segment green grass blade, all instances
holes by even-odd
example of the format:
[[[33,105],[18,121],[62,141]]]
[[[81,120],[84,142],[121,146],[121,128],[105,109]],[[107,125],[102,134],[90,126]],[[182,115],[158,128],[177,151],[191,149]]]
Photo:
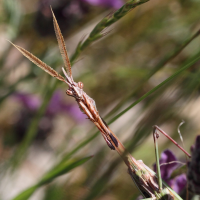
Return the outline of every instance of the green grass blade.
[[[56,80],[52,80],[54,81],[52,87],[48,88],[47,89],[46,96],[45,94],[44,100],[42,104],[35,117],[32,121],[30,125],[26,135],[24,139],[21,143],[20,145],[11,159],[11,164],[13,168],[13,169],[18,166],[18,165],[24,157],[26,153],[28,148],[35,137],[36,133],[37,135],[37,130],[38,124],[45,111],[51,97],[57,86],[58,81]]]
[[[151,77],[153,75],[159,70],[173,59],[187,46],[196,38],[200,35],[200,31],[199,29],[196,33],[184,41],[182,45],[173,51],[168,54],[167,56],[162,59],[161,60],[151,72],[150,70],[149,76]]]
[[[83,164],[87,161],[93,157],[91,156],[87,157],[84,157],[86,158],[80,159],[75,161],[67,162],[60,164],[60,163],[57,165],[43,176],[39,182],[35,185],[25,190],[14,198],[13,200],[26,200],[40,187],[52,181],[59,176],[60,176],[67,173],[73,169]]]
[[[19,32],[19,28],[22,21],[23,16],[21,11],[20,4],[18,1],[12,0],[3,0],[1,4],[2,8],[2,9],[5,13],[5,17],[6,21],[2,20],[8,25],[6,36],[6,39],[13,40],[18,37]],[[4,54],[0,56],[0,70],[4,66],[7,56],[10,51],[12,47],[10,46],[2,53]]]
[[[13,199],[14,200],[26,200],[37,190],[38,186],[36,185],[34,186],[33,186],[29,188],[23,192],[18,195],[18,196]]]
[[[90,200],[94,199],[102,193],[106,187],[109,181],[112,176],[112,175],[116,170],[117,172],[117,167],[119,167],[119,165],[121,162],[121,158],[117,157],[119,158],[117,158],[113,161],[112,162],[108,168],[101,176],[99,179],[97,179],[91,188],[90,193],[86,195],[83,199],[86,200]]]
[[[119,9],[111,15],[108,16],[102,19],[94,28],[91,32],[87,39],[85,39],[82,43],[82,41],[78,44],[74,53],[71,57],[72,58],[70,60],[72,65],[74,62],[83,50],[87,47],[93,42],[104,36],[104,33],[102,33],[105,28],[111,25],[127,14],[130,11],[137,6],[141,4],[145,3],[150,0],[130,0]]]
[[[139,84],[135,89],[134,91],[133,91],[124,98],[110,111],[106,117],[106,118],[112,115],[124,105],[127,101],[128,100],[132,97],[140,90],[141,90],[144,84],[150,78],[161,69],[168,63],[178,55],[182,52],[183,49],[187,46],[196,38],[200,35],[200,30],[198,30],[195,34],[184,40],[184,42],[178,47],[163,58],[160,61],[148,74]]]
[[[3,3],[3,8],[5,9],[7,16],[7,23],[9,24],[9,28],[7,32],[7,35],[12,39],[16,37],[19,31],[19,27],[21,22],[22,14],[19,2],[12,0],[4,0]]]
[[[51,170],[45,175],[42,178],[39,182],[38,185],[40,186],[50,182],[57,177],[62,175],[77,167],[81,165],[93,157],[94,156],[90,156],[85,158],[84,158],[77,161],[72,161],[68,162],[68,161],[60,163],[59,163]]]
[[[29,80],[32,75],[30,72],[28,75],[24,77],[19,80],[14,84],[10,86],[9,85],[8,92],[0,97],[0,104],[10,96],[16,91],[16,87],[22,82],[26,80]]]
[[[121,112],[113,118],[110,120],[108,124],[110,124],[120,117],[128,111],[133,107],[146,98],[153,93],[159,89],[164,85],[166,84],[179,75],[185,70],[187,69],[196,63],[200,58],[200,53],[198,53],[198,54],[194,56],[194,57],[190,59],[190,62],[186,64],[180,69],[164,81],[152,89],[137,100]]]
[[[63,158],[61,162],[64,162],[68,159],[74,154],[81,149],[100,134],[99,133],[98,131],[96,132],[91,135],[92,134],[87,134],[90,136],[84,140],[71,151],[70,152],[65,154],[63,157]]]

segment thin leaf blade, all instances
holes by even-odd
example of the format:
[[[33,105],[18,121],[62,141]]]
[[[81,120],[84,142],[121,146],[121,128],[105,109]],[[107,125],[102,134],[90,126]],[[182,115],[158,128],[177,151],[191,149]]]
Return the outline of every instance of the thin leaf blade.
[[[87,161],[93,157],[91,156],[89,156],[74,162],[62,162],[60,165],[60,163],[55,166],[55,167],[42,177],[38,184],[41,185],[43,185],[50,182],[55,179],[55,178],[64,174],[79,166],[83,164]]]
[[[63,175],[67,173],[73,169],[83,164],[87,161],[91,159],[94,156],[90,156],[88,157],[87,157],[70,162],[66,162],[61,164],[60,163],[55,166],[55,167],[45,174],[37,184],[25,190],[15,197],[13,200],[27,200],[37,189],[46,184],[52,181],[59,176]]]

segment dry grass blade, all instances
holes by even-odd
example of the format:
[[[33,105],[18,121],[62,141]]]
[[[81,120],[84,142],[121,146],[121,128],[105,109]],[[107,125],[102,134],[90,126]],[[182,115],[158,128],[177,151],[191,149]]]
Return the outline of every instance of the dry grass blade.
[[[66,69],[69,76],[72,78],[71,66],[69,58],[67,52],[63,36],[62,35],[61,31],[58,24],[54,14],[52,8],[51,9],[53,17],[53,20],[54,28],[56,35],[59,47],[64,63]]]
[[[59,74],[53,69],[45,63],[43,62],[35,56],[26,50],[21,47],[16,45],[9,41],[12,45],[16,48],[26,57],[35,64],[49,74],[54,77],[61,81],[65,82],[65,78]]]

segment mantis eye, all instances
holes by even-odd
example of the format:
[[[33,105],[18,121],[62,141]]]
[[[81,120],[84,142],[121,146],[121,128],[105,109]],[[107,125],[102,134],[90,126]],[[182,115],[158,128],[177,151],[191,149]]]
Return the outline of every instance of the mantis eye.
[[[78,82],[78,87],[81,89],[83,89],[84,84],[82,82]]]
[[[73,94],[73,92],[72,91],[68,89],[67,91],[66,89],[66,94],[70,96],[74,95]]]

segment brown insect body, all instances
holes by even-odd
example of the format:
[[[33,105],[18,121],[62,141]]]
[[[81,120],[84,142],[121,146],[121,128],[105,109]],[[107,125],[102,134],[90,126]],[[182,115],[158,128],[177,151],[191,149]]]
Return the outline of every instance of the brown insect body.
[[[69,88],[66,93],[68,94],[66,95],[72,96],[74,97],[79,105],[80,109],[86,114],[91,121],[95,124],[102,134],[108,146],[113,150],[115,150],[115,149],[114,145],[115,145],[116,146],[118,147],[118,142],[116,138],[114,137],[106,123],[102,119],[99,114],[96,107],[95,101],[90,97],[82,90],[83,88],[83,84],[80,82],[78,82],[78,84],[70,79],[68,75],[63,68],[63,71],[66,77],[66,82],[69,86]],[[112,143],[114,143],[115,144],[113,145]]]
[[[63,73],[65,74],[67,81],[66,79],[66,83],[69,85],[69,89],[66,91],[67,95],[71,96],[75,98],[80,108],[97,127],[99,129],[107,144],[112,150],[115,150],[115,148],[112,143],[112,142],[116,145],[114,146],[118,146],[118,144],[117,140],[113,135],[107,125],[102,119],[99,114],[96,107],[95,101],[90,97],[82,90],[83,88],[83,84],[80,82],[78,82],[78,84],[72,80],[70,78],[63,68]]]

